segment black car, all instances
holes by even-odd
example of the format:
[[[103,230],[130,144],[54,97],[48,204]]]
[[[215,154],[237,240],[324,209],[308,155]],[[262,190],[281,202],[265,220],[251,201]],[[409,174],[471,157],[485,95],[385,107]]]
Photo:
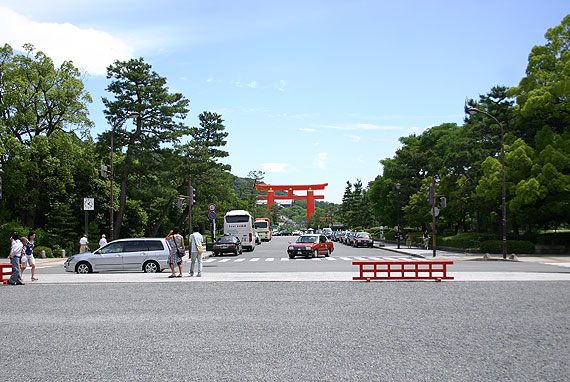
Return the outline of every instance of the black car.
[[[232,236],[221,236],[213,243],[212,250],[214,257],[224,253],[231,253],[237,256],[238,255],[243,253],[242,245],[238,237]]]

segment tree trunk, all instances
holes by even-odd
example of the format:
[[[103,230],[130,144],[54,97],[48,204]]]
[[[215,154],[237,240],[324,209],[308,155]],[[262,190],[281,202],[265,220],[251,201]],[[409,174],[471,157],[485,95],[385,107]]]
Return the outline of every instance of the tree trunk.
[[[171,197],[166,204],[166,205],[160,217],[156,223],[150,234],[151,237],[156,237],[157,233],[160,228],[163,221],[166,216],[167,215],[174,197]]]
[[[137,118],[137,130],[133,133],[129,139],[128,147],[127,152],[125,158],[124,168],[121,181],[120,202],[119,210],[116,216],[114,227],[113,240],[120,237],[122,222],[126,208],[126,202],[128,179],[130,172],[130,167],[132,162],[131,158],[132,154],[131,148],[135,146],[138,139],[142,133],[142,126],[141,122],[139,118]]]

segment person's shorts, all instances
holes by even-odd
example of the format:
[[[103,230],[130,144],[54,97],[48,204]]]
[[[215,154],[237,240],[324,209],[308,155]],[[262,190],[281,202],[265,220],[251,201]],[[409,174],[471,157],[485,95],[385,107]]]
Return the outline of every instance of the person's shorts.
[[[26,255],[26,261],[24,262],[22,262],[23,267],[35,265],[35,260],[33,255]]]

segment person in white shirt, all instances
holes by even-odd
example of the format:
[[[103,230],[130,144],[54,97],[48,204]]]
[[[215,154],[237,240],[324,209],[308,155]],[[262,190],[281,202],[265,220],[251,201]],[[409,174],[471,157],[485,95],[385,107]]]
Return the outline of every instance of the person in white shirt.
[[[194,268],[196,260],[197,262],[197,277],[201,277],[202,270],[203,266],[202,261],[202,252],[198,252],[197,245],[201,247],[203,242],[203,236],[198,232],[199,228],[195,226],[194,231],[190,236],[190,242],[191,262],[189,275],[191,278],[194,274]]]
[[[104,233],[101,237],[101,239],[99,241],[99,248],[101,248],[107,244],[106,236]]]
[[[8,279],[8,284],[13,285],[24,285],[23,281],[22,281],[20,264],[22,255],[23,245],[17,233],[13,232],[11,239],[11,249],[10,254],[8,257],[11,261],[13,272],[9,280]]]
[[[86,252],[88,242],[86,233],[82,237],[79,242],[80,244],[80,251],[78,252],[82,253]]]

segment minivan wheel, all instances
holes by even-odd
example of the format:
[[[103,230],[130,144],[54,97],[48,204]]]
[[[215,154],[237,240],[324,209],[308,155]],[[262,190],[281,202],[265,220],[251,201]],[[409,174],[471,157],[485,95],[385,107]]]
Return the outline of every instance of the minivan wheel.
[[[318,258],[318,250],[315,250],[312,255],[312,258]]]
[[[76,270],[75,268],[76,273],[81,274],[85,274],[90,273],[92,272],[92,268],[90,264],[86,262],[81,262],[76,265]]]
[[[153,261],[148,261],[144,263],[143,267],[143,271],[146,273],[155,273],[159,272],[159,265],[157,262]]]
[[[327,249],[327,254],[326,252],[325,257],[329,257],[331,253],[331,250],[329,249]]]

